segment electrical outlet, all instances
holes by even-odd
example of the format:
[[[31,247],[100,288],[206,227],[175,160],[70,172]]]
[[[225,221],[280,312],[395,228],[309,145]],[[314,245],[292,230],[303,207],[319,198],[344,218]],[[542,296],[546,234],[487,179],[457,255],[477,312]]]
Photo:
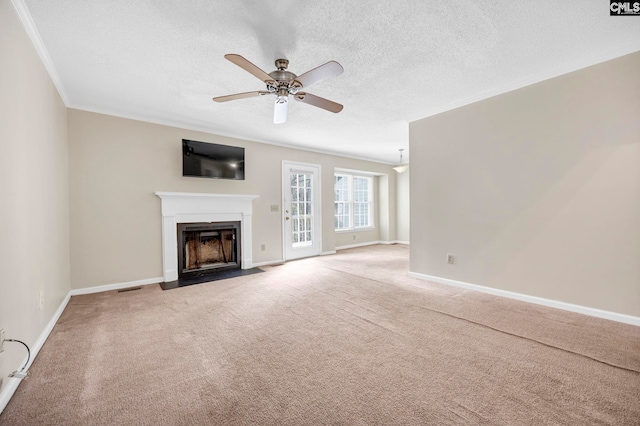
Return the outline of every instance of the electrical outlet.
[[[39,310],[43,310],[44,308],[44,302],[45,304],[44,297],[44,291],[40,290],[42,291],[39,291]]]
[[[5,333],[4,329],[0,329],[0,353],[4,351],[3,346],[3,345],[5,338]]]
[[[447,264],[454,264],[455,259],[453,254],[447,254],[446,261]]]
[[[353,235],[353,240],[356,240],[356,235]]]
[[[270,211],[273,212],[278,212],[279,210],[279,206],[277,205],[271,205],[270,207]]]
[[[261,244],[260,249],[261,247],[261,251],[265,251],[266,249],[266,248],[265,244]]]

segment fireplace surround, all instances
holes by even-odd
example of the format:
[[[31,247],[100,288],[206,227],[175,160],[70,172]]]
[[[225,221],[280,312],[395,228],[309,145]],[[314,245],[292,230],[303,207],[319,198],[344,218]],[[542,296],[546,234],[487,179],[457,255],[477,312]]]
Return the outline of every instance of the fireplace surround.
[[[239,260],[242,269],[249,269],[253,267],[252,260],[252,233],[251,229],[252,209],[252,202],[258,195],[163,192],[157,192],[154,194],[161,199],[162,231],[163,275],[164,282],[176,281],[179,277],[178,224],[185,224],[227,222],[239,222],[240,241]]]

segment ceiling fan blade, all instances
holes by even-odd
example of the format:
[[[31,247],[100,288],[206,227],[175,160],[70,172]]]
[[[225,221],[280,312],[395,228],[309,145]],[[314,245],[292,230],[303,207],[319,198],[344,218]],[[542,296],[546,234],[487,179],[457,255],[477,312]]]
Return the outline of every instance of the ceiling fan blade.
[[[235,54],[226,54],[225,57],[228,60],[242,68],[267,84],[274,83],[274,79],[267,73],[243,57],[239,55]]]
[[[343,105],[337,103],[318,96],[302,92],[300,92],[295,95],[296,100],[305,103],[327,110],[334,113],[338,113],[343,110]]]
[[[330,61],[302,74],[294,79],[298,82],[304,87],[307,87],[313,84],[328,78],[340,75],[343,71],[343,67],[339,63],[335,61]]]
[[[269,94],[272,92],[264,91],[253,91],[251,92],[247,92],[229,95],[217,97],[213,97],[213,101],[218,102],[225,102],[233,100],[246,98],[259,96]]]
[[[276,100],[274,110],[274,124],[280,124],[285,122],[287,117],[288,103],[288,97],[278,97]]]

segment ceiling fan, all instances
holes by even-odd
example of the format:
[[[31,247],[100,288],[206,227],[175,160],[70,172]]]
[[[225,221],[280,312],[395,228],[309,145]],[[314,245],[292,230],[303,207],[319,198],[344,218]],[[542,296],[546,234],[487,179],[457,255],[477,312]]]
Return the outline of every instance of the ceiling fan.
[[[336,113],[343,109],[343,105],[300,90],[328,78],[340,75],[343,71],[343,67],[335,61],[330,61],[298,76],[287,70],[289,61],[285,59],[278,59],[274,62],[277,70],[267,73],[240,55],[234,54],[226,54],[225,58],[261,80],[266,84],[266,90],[247,92],[212,98],[217,102],[224,102],[233,100],[272,94],[276,96],[274,114],[274,124],[286,122],[289,95],[298,101]]]

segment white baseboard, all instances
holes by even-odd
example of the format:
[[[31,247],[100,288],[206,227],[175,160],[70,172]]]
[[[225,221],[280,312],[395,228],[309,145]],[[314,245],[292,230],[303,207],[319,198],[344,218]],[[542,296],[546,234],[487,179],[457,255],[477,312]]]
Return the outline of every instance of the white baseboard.
[[[102,292],[121,289],[138,286],[160,283],[164,282],[164,277],[158,277],[160,278],[155,278],[119,283],[97,286],[93,287],[89,287],[78,289],[74,289],[69,292],[70,296],[82,295]]]
[[[559,309],[578,313],[590,316],[597,317],[628,324],[640,326],[640,317],[597,309],[539,297],[479,285],[433,276],[413,272],[409,272],[409,276],[420,279],[472,290],[503,297],[536,304]]]
[[[253,267],[257,267],[275,265],[279,265],[285,263],[285,261],[281,259],[280,260],[268,261],[256,263],[253,264]]]
[[[19,384],[22,379],[8,378],[7,383],[3,390],[0,394],[0,415],[7,405],[17,389]]]
[[[29,362],[26,366],[26,370],[28,370],[38,354],[70,300],[71,295],[70,291],[65,297],[56,311],[38,338],[30,349],[30,357]],[[17,389],[22,379],[8,378],[7,384],[0,395],[0,414],[2,413]],[[16,369],[20,368],[27,360],[26,356],[21,363]]]
[[[252,266],[256,267],[265,266],[276,265],[280,265],[285,263],[287,262],[283,259],[279,259],[281,260],[268,261],[264,262],[256,263]],[[329,251],[322,252],[318,255],[320,256],[331,255],[336,253],[335,249],[334,251]]]
[[[336,251],[353,248],[361,247],[380,244],[380,241],[371,241],[367,242],[359,243],[355,244],[347,245],[336,247]]]
[[[377,240],[379,241],[372,241],[342,246],[336,247],[336,250],[342,250],[347,249],[367,246],[372,245],[376,245],[380,244],[385,245],[400,244],[409,245],[409,241],[383,241]]]

